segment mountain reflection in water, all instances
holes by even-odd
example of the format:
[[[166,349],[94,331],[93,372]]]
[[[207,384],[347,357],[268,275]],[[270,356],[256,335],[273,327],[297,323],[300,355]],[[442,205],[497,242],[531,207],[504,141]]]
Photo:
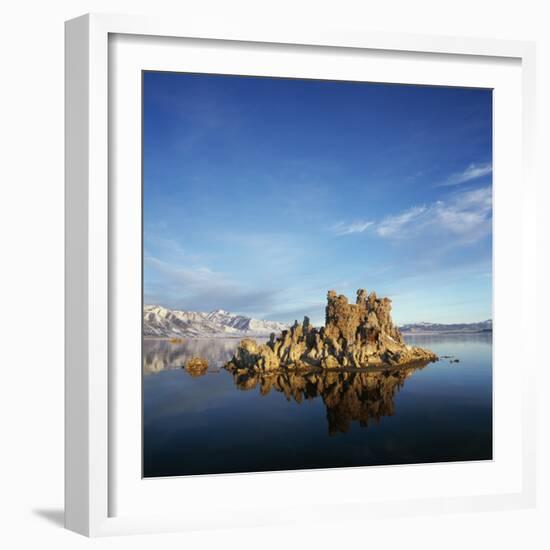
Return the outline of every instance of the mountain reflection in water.
[[[299,404],[306,400],[321,398],[326,408],[329,434],[346,433],[354,422],[358,422],[361,427],[367,427],[371,421],[379,422],[382,417],[394,415],[394,395],[404,384],[405,380],[425,364],[412,367],[404,368],[390,368],[369,372],[359,372],[347,371],[343,372],[325,371],[319,372],[235,373],[232,378],[236,386],[242,390],[258,389],[261,395],[266,396],[272,391],[283,393],[287,400]]]
[[[151,339],[144,339],[143,356],[143,371],[145,375],[156,373],[166,369],[183,368],[189,359],[196,357],[205,358],[213,369],[217,370],[230,360],[240,340],[235,338],[185,339],[175,342],[165,339]]]

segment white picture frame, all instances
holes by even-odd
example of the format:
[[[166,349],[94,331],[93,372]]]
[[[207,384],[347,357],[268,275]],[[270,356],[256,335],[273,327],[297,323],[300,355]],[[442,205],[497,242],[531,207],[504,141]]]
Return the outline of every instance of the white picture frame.
[[[534,417],[536,337],[528,332],[527,319],[535,317],[536,288],[530,278],[535,262],[535,213],[536,187],[533,178],[535,103],[535,45],[527,42],[331,30],[252,28],[231,29],[209,28],[186,21],[114,15],[86,15],[66,22],[66,466],[65,516],[67,529],[89,536],[185,530],[294,521],[295,512],[284,499],[298,482],[311,490],[311,498],[301,501],[302,521],[329,520],[314,487],[321,480],[334,505],[330,518],[358,518],[375,514],[384,516],[528,507],[535,504],[535,430],[530,418]],[[497,454],[491,468],[515,483],[490,490],[465,488],[448,495],[421,491],[406,480],[413,474],[421,485],[435,486],[455,475],[452,464],[447,469],[434,466],[377,468],[382,485],[390,474],[408,490],[396,491],[386,499],[379,495],[371,498],[360,492],[344,494],[336,489],[351,484],[361,487],[365,470],[353,468],[334,473],[329,471],[196,477],[186,482],[184,500],[192,504],[199,494],[217,492],[218,508],[206,514],[181,507],[176,514],[150,514],[144,504],[171,492],[181,495],[182,480],[165,479],[154,487],[150,482],[143,494],[134,493],[137,479],[123,483],[114,450],[131,456],[135,443],[121,435],[131,416],[117,412],[121,379],[113,371],[117,356],[113,330],[122,322],[111,314],[114,301],[125,300],[123,292],[117,292],[114,251],[125,240],[110,182],[120,176],[113,164],[139,163],[135,148],[110,153],[110,140],[127,118],[115,118],[112,110],[117,66],[109,56],[113,37],[128,37],[135,43],[123,55],[136,73],[134,46],[144,57],[150,46],[136,44],[148,37],[163,40],[159,52],[167,70],[172,67],[169,52],[178,39],[199,41],[194,67],[207,66],[208,59],[200,53],[201,40],[219,49],[235,47],[260,48],[254,55],[273,50],[276,63],[277,48],[298,59],[300,52],[345,53],[369,52],[398,57],[395,70],[402,70],[402,82],[412,81],[406,72],[407,60],[419,55],[441,68],[438,83],[453,86],[453,72],[468,71],[459,63],[478,63],[480,76],[471,79],[483,83],[485,67],[513,66],[515,93],[505,97],[521,116],[506,123],[503,118],[495,120],[495,139],[500,143],[495,162],[497,192],[495,246],[510,252],[501,254],[496,273],[505,272],[507,264],[517,264],[498,286],[495,295],[495,359],[503,365],[500,387],[497,377],[495,400],[503,413],[512,406],[503,398],[513,390],[505,365],[520,357],[524,359],[517,384],[521,386],[521,410],[516,432],[507,447],[516,451],[514,461],[507,463],[505,453]],[[522,330],[522,348],[506,357],[502,346],[515,330]],[[135,505],[120,512],[113,496],[114,487]],[[517,305],[506,307],[501,297],[514,288],[520,297]],[[121,407],[136,415],[135,397]],[[133,218],[141,216],[136,202],[129,202]],[[497,174],[510,156],[509,174]],[[140,271],[129,287],[141,289]],[[474,475],[491,479],[482,465]],[[510,322],[519,315],[519,329]],[[132,338],[117,329],[120,339]],[[250,66],[243,74],[256,74]],[[128,310],[138,313],[128,300]],[[508,85],[503,75],[503,92]],[[126,275],[134,277],[130,268]]]

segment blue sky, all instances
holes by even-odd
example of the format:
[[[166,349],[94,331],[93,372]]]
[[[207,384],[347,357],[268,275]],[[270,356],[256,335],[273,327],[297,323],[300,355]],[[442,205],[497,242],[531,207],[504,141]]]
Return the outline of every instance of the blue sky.
[[[149,72],[144,73],[144,301],[171,308],[204,311],[223,309],[259,318],[286,321],[309,315],[316,324],[323,324],[326,293],[331,288],[354,299],[358,287],[392,298],[395,322],[474,322],[492,317],[492,94],[490,90]]]

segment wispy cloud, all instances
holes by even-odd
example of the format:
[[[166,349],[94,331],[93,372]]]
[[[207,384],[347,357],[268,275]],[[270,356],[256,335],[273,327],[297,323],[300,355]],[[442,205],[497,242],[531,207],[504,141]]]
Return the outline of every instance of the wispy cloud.
[[[382,237],[398,237],[402,235],[403,229],[412,224],[419,222],[427,210],[426,206],[415,206],[397,215],[389,216],[376,225],[376,233]]]
[[[220,308],[235,312],[246,312],[255,313],[263,311],[272,307],[279,290],[274,288],[245,288],[223,273],[214,271],[204,266],[176,266],[152,256],[145,256],[145,266],[150,272],[145,290],[145,303],[157,303],[168,307],[180,309],[207,311]]]
[[[439,201],[434,207],[435,221],[436,225],[462,237],[469,238],[481,237],[487,234],[491,231],[492,218],[492,188],[489,186],[458,194],[448,202]]]
[[[492,174],[492,163],[471,163],[467,168],[460,172],[452,174],[443,182],[436,185],[436,187],[449,186],[454,186]]]
[[[189,256],[179,241],[173,238],[168,238],[162,237],[151,231],[144,231],[145,236],[144,243],[145,250],[153,249],[159,251],[162,255],[166,255],[172,258],[180,259]]]
[[[357,233],[363,233],[376,222],[373,221],[357,221],[349,223],[340,222],[332,226],[332,230],[338,235],[347,235]]]
[[[433,239],[454,237],[453,243],[465,244],[483,237],[490,233],[492,221],[492,188],[488,186],[477,189],[456,193],[446,200],[440,200],[428,205],[417,205],[394,215],[388,216],[379,221],[355,222],[347,225],[342,222],[332,228],[334,233],[338,235],[349,235],[353,233],[362,233],[366,231],[385,239],[398,239],[423,238],[428,240]]]

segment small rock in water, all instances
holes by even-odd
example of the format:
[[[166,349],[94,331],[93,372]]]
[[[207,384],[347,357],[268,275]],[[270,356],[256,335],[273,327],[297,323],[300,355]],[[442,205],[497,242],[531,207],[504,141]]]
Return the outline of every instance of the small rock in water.
[[[206,374],[208,367],[208,363],[205,359],[198,357],[194,357],[187,361],[185,366],[185,370],[192,376],[197,377]]]

